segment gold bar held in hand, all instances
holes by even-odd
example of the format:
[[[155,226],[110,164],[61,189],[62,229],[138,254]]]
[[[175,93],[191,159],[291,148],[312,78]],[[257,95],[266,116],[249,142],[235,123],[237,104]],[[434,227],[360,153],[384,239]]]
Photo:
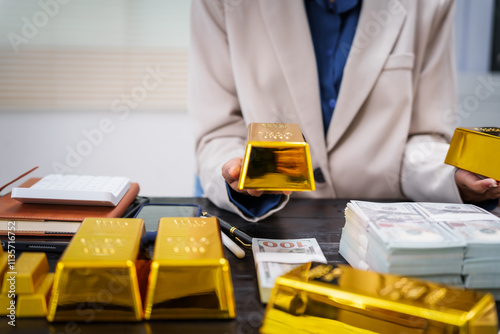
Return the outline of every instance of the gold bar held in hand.
[[[433,333],[498,334],[498,324],[495,301],[492,295],[438,284],[396,275],[357,270],[347,265],[330,265],[315,263],[307,263],[280,277],[276,281],[267,305],[260,333],[312,332],[317,333],[388,333],[428,334]]]
[[[160,218],[151,267],[144,319],[190,319],[213,318],[226,319],[235,318],[236,312],[229,263],[224,256],[218,222],[215,217],[203,218],[169,218]]]
[[[59,260],[56,268],[53,291],[49,306],[48,321],[138,321],[142,319],[142,298],[145,294],[150,263],[146,254],[140,251],[141,238],[145,232],[143,219],[107,218],[86,218]]]
[[[483,127],[470,129],[462,128],[456,128],[444,163],[487,177],[492,178],[496,180],[500,180],[500,153],[500,128],[494,127]]]
[[[297,124],[281,123],[250,123],[248,129],[248,136],[245,155],[238,185],[239,189],[256,189],[266,191],[315,191],[315,186],[309,149]]]

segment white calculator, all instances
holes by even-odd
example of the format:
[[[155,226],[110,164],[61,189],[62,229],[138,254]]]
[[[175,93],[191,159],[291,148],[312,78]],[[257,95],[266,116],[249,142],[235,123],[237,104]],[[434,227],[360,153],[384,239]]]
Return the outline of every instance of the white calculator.
[[[44,177],[39,181],[30,187],[26,188],[17,187],[12,189],[11,197],[24,203],[68,204],[75,205],[116,206],[130,188],[130,179],[126,177],[116,176],[65,175],[61,174],[51,174]]]

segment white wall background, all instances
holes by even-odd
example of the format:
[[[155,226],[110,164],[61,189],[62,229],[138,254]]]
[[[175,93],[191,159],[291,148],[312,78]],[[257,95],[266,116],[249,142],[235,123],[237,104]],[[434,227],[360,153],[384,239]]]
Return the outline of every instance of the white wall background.
[[[194,187],[194,164],[193,141],[189,118],[185,110],[170,111],[154,110],[132,110],[126,118],[120,119],[107,108],[90,112],[86,110],[49,110],[35,107],[29,110],[3,107],[0,99],[0,185],[5,183],[35,166],[41,166],[32,176],[42,176],[53,172],[62,166],[69,172],[78,174],[115,175],[128,176],[141,186],[141,196],[192,196]],[[500,126],[500,77],[492,77],[487,73],[490,51],[493,0],[457,0],[457,64],[460,74],[458,103],[461,111],[457,126]],[[138,11],[144,16],[151,17],[151,22],[158,20],[168,22],[169,26],[158,34],[177,47],[188,47],[188,34],[189,2],[182,0],[163,0],[170,5],[168,12],[161,14],[149,11]],[[26,12],[18,12],[11,16],[10,27],[0,31],[0,39],[11,29],[20,29],[22,17],[32,15],[33,7],[26,6]],[[475,95],[479,86],[492,89],[491,94],[486,99],[480,99]],[[48,38],[42,31],[29,42],[44,45]],[[96,130],[104,119],[110,124],[108,131],[100,136]],[[149,38],[138,39],[137,43],[154,44],[159,40],[148,34]],[[8,0],[0,0],[0,12],[5,5]],[[120,2],[112,1],[107,3],[119,6]],[[64,13],[60,12],[59,18],[64,20]],[[73,1],[80,6],[85,2]],[[74,33],[76,45],[78,35]],[[0,68],[0,80],[3,73]]]
[[[130,95],[148,73],[146,66],[153,69],[160,63],[158,59],[165,50],[188,51],[190,1],[182,0],[24,0],[20,1],[0,0],[0,46],[7,50],[0,54],[0,184],[4,184],[35,166],[40,167],[30,175],[39,177],[59,171],[79,174],[128,176],[141,187],[140,194],[146,196],[192,196],[194,191],[194,145],[189,119],[185,109],[166,101],[152,103],[153,93],[157,97],[170,88],[160,85],[123,118],[109,106],[123,94]],[[27,93],[20,87],[9,93],[10,87],[1,86],[8,79],[14,67],[25,66],[15,62],[18,58],[29,57],[30,50],[35,50],[35,57],[63,45],[72,50],[108,48],[112,51],[130,47],[133,51],[123,56],[124,71],[128,71],[127,65],[128,57],[142,57],[134,74],[138,81],[131,80],[130,85],[110,92],[111,87],[103,87],[107,95],[95,103],[85,100],[85,94],[66,87],[57,87],[61,91],[66,89],[62,101],[75,94],[82,100],[75,105],[56,105],[52,108],[32,106],[28,100],[24,108],[12,95]],[[83,72],[103,68],[104,79],[111,80],[106,67],[116,66],[105,57],[92,55],[82,66]],[[70,68],[76,62],[67,57],[60,63],[71,71],[61,82],[72,85],[75,78],[82,70]],[[162,63],[161,71],[166,73],[164,80],[167,87],[173,80],[181,86],[186,83],[171,69],[164,70]],[[13,54],[9,35],[13,32],[29,41],[16,45],[19,50]],[[27,20],[33,24],[38,19],[40,23],[32,37],[22,32]],[[51,66],[50,60],[27,59],[27,70],[19,69],[21,77],[39,61],[44,61],[43,66]],[[89,94],[96,91],[85,82],[86,78],[84,72],[75,85],[83,81]],[[144,50],[158,51],[154,57],[142,56]],[[54,83],[63,74],[59,73],[53,78],[41,78]],[[44,24],[44,13],[53,12]],[[177,62],[183,66],[182,61],[167,59],[166,63]],[[100,130],[103,121],[105,125],[106,133]],[[160,108],[163,102],[168,108]],[[94,87],[103,83],[96,81]]]

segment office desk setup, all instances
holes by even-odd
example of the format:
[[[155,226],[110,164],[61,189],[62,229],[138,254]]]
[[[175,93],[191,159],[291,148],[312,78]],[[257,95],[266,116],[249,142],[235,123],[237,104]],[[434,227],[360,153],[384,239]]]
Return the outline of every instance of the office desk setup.
[[[246,255],[243,259],[238,258],[224,247],[224,253],[230,265],[237,315],[235,319],[229,320],[154,320],[134,322],[100,322],[92,321],[92,317],[90,312],[82,314],[87,321],[77,322],[70,321],[48,322],[43,318],[17,318],[15,328],[7,324],[7,317],[0,322],[0,333],[31,333],[35,332],[62,333],[141,333],[257,333],[262,324],[265,309],[265,305],[260,302],[254,262],[251,251],[247,250]],[[196,204],[200,205],[203,211],[211,215],[216,216],[230,223],[253,237],[277,239],[316,238],[329,264],[346,264],[345,260],[339,254],[339,245],[342,229],[345,223],[344,212],[348,200],[316,199],[292,199],[285,209],[259,223],[249,223],[236,215],[217,208],[207,198],[151,198],[150,203],[163,203]],[[57,262],[61,254],[53,253],[47,253],[50,267],[50,271],[54,271]]]

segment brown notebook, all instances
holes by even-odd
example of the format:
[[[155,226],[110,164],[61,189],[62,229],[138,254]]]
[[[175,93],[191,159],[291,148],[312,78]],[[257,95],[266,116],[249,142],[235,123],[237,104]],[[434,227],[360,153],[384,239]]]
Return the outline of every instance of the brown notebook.
[[[4,196],[0,197],[0,219],[19,220],[36,220],[59,221],[82,221],[88,217],[117,218],[122,216],[127,208],[134,200],[139,192],[139,185],[136,183],[131,183],[129,189],[117,206],[113,207],[97,206],[62,205],[56,204],[35,204],[23,203],[15,199],[11,198],[10,193]],[[39,178],[31,178],[19,187],[29,187],[41,179]]]

